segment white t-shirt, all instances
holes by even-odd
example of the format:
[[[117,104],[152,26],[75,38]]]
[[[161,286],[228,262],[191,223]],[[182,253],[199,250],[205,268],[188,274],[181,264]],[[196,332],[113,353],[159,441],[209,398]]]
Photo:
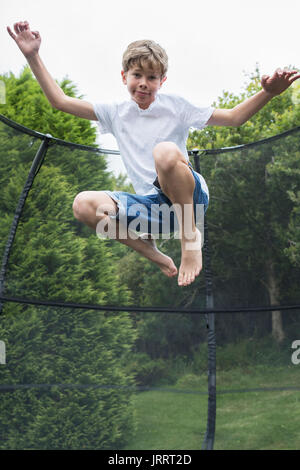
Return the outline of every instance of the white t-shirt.
[[[176,143],[188,162],[189,159],[186,144],[190,128],[203,129],[214,111],[214,107],[197,107],[181,97],[174,95],[158,93],[154,102],[145,110],[141,109],[134,100],[110,104],[102,103],[94,105],[94,110],[97,117],[99,129],[101,134],[112,133],[116,139],[127,172],[136,193],[140,195],[152,194],[158,191],[153,184],[157,176],[152,151],[156,144],[165,141]]]

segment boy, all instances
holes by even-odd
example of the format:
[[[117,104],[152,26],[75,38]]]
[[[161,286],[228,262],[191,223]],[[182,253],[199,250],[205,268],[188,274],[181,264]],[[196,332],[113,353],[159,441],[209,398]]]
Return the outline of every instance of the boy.
[[[182,98],[158,93],[166,79],[168,60],[165,50],[153,41],[137,41],[129,45],[123,57],[122,79],[128,90],[130,97],[130,101],[118,104],[92,104],[82,100],[66,96],[48,72],[39,56],[41,37],[37,31],[31,31],[28,21],[14,23],[14,32],[7,26],[8,33],[15,41],[26,58],[42,89],[52,106],[62,111],[84,118],[97,121],[102,133],[112,132],[117,140],[123,160],[136,193],[135,196],[120,192],[98,191],[84,191],[76,196],[73,207],[75,217],[93,229],[103,233],[111,220],[115,217],[116,225],[116,239],[130,247],[159,266],[163,273],[170,277],[178,275],[178,286],[185,286],[191,284],[202,270],[201,235],[196,225],[196,207],[201,204],[206,210],[208,203],[208,190],[203,177],[194,171],[189,163],[185,144],[190,127],[203,128],[208,125],[219,126],[240,126],[255,114],[274,96],[283,92],[300,76],[295,70],[277,69],[272,77],[263,75],[261,82],[263,90],[231,109],[197,108]],[[130,210],[137,202],[147,209],[144,215],[148,226],[152,221],[149,209],[154,206],[166,204],[175,209],[181,240],[181,264],[178,272],[173,260],[158,250],[151,234],[151,230],[147,230],[145,236],[132,237],[129,228],[125,226],[125,237],[120,213],[125,210],[127,223]]]

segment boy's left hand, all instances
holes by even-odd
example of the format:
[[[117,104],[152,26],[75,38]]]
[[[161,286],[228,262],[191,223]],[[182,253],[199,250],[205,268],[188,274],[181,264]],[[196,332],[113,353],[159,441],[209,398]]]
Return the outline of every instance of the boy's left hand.
[[[279,95],[284,91],[296,80],[300,77],[300,75],[297,70],[293,70],[283,69],[278,68],[271,77],[267,75],[262,76],[261,80],[261,84],[264,90],[269,93],[273,95]]]

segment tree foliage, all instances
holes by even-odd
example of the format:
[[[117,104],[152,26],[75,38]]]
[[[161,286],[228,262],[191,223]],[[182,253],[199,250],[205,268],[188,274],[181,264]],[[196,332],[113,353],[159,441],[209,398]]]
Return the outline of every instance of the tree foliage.
[[[64,113],[52,107],[43,93],[38,83],[33,77],[32,73],[29,66],[25,66],[19,76],[17,77],[11,72],[0,76],[0,79],[4,82],[6,91],[6,103],[0,106],[1,113],[12,120],[29,128],[45,134],[49,134],[54,137],[76,143],[95,146],[96,130],[95,126],[88,121],[69,114]],[[66,78],[58,83],[67,96],[82,98],[78,93],[76,86],[70,79]]]
[[[211,156],[207,155],[202,158],[202,170],[209,184],[212,195],[208,218],[215,257],[215,282],[233,275],[232,263],[236,261],[235,272],[248,272],[246,279],[254,278],[262,288],[255,288],[254,292],[261,291],[261,302],[258,295],[254,296],[256,304],[264,304],[264,294],[271,304],[278,304],[288,300],[297,299],[298,273],[296,269],[295,242],[295,218],[297,214],[297,194],[300,187],[298,133],[281,139],[239,151]],[[274,98],[258,113],[242,126],[237,128],[214,127],[191,133],[189,146],[202,148],[221,148],[245,144],[268,138],[297,127],[300,123],[300,108],[297,104],[298,88],[296,83],[285,92]],[[215,105],[217,107],[232,107],[258,91],[260,87],[259,69],[257,68],[242,94],[238,96],[225,92]],[[273,333],[275,337],[283,339],[283,331],[278,335],[277,329],[282,327],[273,321]],[[226,290],[233,301],[233,292],[243,292],[244,302],[246,293],[244,289]],[[220,263],[223,257],[223,268]],[[237,286],[240,280],[236,278]],[[243,303],[241,297],[238,302]]]

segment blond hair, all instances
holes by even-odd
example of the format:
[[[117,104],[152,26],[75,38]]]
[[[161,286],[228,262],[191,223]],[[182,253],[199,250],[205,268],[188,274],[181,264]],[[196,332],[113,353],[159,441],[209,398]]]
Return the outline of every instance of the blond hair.
[[[122,66],[125,73],[133,66],[137,65],[142,68],[147,67],[153,70],[160,70],[161,75],[163,78],[166,74],[168,67],[168,57],[164,49],[160,45],[155,42],[151,40],[138,40],[130,44],[123,55]]]

